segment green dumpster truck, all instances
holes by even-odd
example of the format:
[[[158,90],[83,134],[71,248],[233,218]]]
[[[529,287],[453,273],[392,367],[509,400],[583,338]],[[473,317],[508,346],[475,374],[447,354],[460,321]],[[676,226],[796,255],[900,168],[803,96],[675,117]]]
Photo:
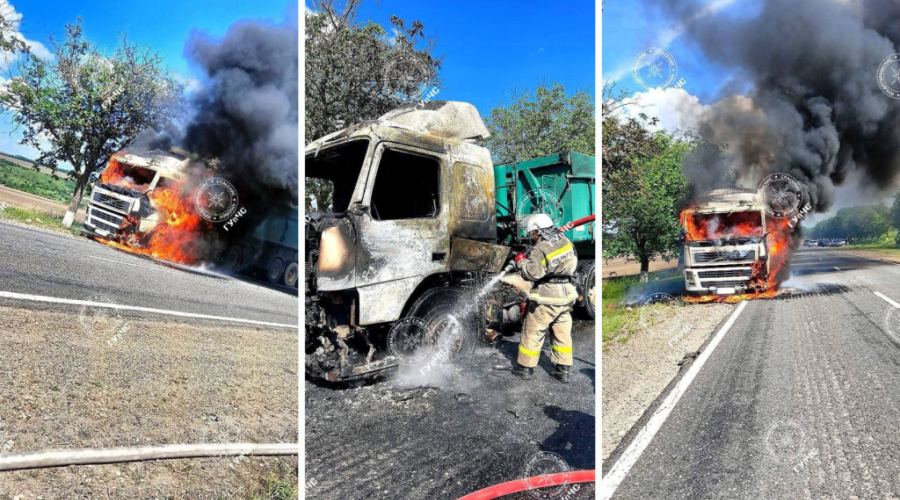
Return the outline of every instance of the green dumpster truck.
[[[527,251],[530,243],[522,228],[523,218],[532,213],[547,213],[560,227],[595,214],[594,157],[566,152],[514,164],[494,166],[490,152],[478,143],[490,136],[474,105],[460,102],[434,101],[399,108],[375,120],[360,123],[311,142],[305,149],[306,176],[329,193],[325,199],[308,198],[304,247],[307,374],[331,381],[346,381],[380,374],[406,364],[421,371],[436,363],[467,358],[477,344],[516,331],[522,322],[526,292],[502,280],[504,269],[517,252]],[[566,228],[566,235],[575,243],[579,258],[578,276],[579,304],[589,316],[594,316],[594,222]]]

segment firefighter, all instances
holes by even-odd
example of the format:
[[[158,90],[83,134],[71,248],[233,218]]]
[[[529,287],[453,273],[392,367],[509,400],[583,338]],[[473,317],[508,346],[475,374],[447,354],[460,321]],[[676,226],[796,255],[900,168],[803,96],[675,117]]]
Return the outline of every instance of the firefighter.
[[[525,229],[535,243],[533,250],[527,255],[520,254],[516,256],[515,263],[523,278],[533,283],[528,299],[527,312],[523,325],[517,361],[519,365],[513,370],[514,374],[525,380],[531,379],[545,338],[551,332],[551,359],[556,367],[550,374],[563,383],[568,383],[570,369],[573,363],[571,331],[572,325],[571,312],[578,295],[573,283],[577,262],[575,250],[570,240],[554,226],[550,217],[545,214],[534,214],[524,220]]]

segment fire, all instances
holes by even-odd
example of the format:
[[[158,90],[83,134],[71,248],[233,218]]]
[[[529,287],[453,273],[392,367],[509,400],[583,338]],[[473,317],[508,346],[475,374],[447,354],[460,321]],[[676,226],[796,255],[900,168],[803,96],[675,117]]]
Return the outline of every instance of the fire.
[[[201,243],[204,232],[210,229],[209,223],[195,213],[191,196],[182,189],[183,181],[174,183],[170,181],[165,187],[158,186],[148,196],[159,215],[159,223],[146,234],[134,233],[121,236],[114,240],[97,238],[102,243],[127,252],[150,256],[157,259],[191,265],[199,261],[203,256]],[[119,162],[113,157],[101,177],[101,182],[136,190],[145,193],[150,185],[139,186],[132,177],[127,176]],[[140,220],[130,215],[126,217],[127,228],[139,229]]]
[[[779,292],[779,272],[789,261],[792,249],[792,228],[790,219],[777,219],[766,217],[766,241],[769,254],[769,266],[767,274],[764,262],[757,262],[752,266],[754,270],[749,286],[759,289],[759,292],[724,296],[711,294],[685,297],[685,302],[694,303],[704,303],[715,302],[736,303],[743,300],[764,299],[775,297]],[[688,238],[696,241],[755,236],[763,236],[762,228],[758,222],[758,212],[738,212],[707,219],[700,214],[696,214],[692,207],[682,211],[680,218]],[[726,222],[718,220],[727,216]]]

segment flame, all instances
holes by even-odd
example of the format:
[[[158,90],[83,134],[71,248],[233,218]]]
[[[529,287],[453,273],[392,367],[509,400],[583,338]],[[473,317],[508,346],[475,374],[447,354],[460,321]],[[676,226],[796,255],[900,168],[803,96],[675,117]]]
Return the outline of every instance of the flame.
[[[766,240],[769,256],[769,264],[767,273],[765,262],[757,262],[752,265],[753,273],[748,285],[757,292],[723,296],[712,294],[684,297],[686,303],[708,303],[713,302],[736,303],[743,300],[766,299],[779,295],[779,279],[781,270],[788,262],[792,252],[792,227],[790,219],[778,219],[766,217]],[[682,211],[680,218],[686,233],[695,241],[754,236],[758,237],[763,235],[758,212],[738,212],[714,218],[708,218],[694,212],[694,207],[690,207]],[[714,221],[722,223],[717,225]],[[720,220],[727,217],[725,221]]]
[[[140,220],[131,215],[126,217],[126,225],[119,237],[114,240],[97,238],[102,243],[127,252],[150,256],[154,258],[189,265],[194,264],[204,257],[201,244],[203,233],[210,229],[210,224],[195,213],[191,196],[183,191],[183,181],[177,182],[170,180],[169,184],[164,187],[157,186],[148,196],[159,215],[159,223],[145,235],[131,230],[139,228]],[[149,185],[137,185],[132,177],[128,176],[114,156],[101,176],[101,182],[136,190],[144,193],[149,189]]]

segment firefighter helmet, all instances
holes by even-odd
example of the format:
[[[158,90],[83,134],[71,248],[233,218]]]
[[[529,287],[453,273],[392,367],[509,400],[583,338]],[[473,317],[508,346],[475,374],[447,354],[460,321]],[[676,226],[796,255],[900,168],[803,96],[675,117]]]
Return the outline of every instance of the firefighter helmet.
[[[523,220],[527,232],[536,231],[553,228],[554,224],[552,220],[548,215],[541,213],[537,214],[534,214],[527,217]]]

